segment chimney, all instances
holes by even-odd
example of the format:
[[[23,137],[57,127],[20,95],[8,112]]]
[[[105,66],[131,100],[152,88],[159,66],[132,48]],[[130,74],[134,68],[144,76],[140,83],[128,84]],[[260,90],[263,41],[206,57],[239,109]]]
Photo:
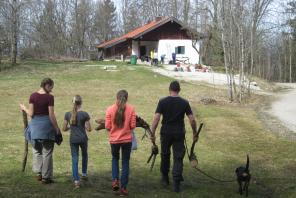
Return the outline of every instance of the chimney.
[[[155,19],[156,22],[160,21],[162,18],[161,16],[157,16]]]

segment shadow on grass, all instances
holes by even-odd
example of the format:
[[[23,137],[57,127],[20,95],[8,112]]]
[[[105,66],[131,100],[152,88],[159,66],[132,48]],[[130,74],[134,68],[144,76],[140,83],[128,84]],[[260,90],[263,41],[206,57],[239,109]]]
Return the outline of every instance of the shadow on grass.
[[[0,197],[87,197],[118,197],[118,193],[111,191],[111,166],[109,171],[89,172],[89,181],[83,183],[81,189],[74,189],[70,172],[60,172],[54,176],[55,184],[44,185],[37,181],[31,171],[29,166],[24,174],[18,170],[7,172],[1,175],[0,186]],[[157,165],[151,173],[148,169],[148,167],[138,166],[134,163],[130,168],[130,175],[128,188],[129,192],[129,197],[171,197],[169,198],[178,197],[192,198],[207,197],[242,197],[237,193],[238,187],[237,182],[223,183],[216,182],[202,175],[195,170],[190,168],[187,163],[184,167],[184,176],[185,180],[182,184],[182,192],[178,194],[172,192],[172,184],[168,187],[163,187],[160,182],[159,165]],[[295,185],[295,178],[256,178],[257,183],[251,182],[249,192],[249,197],[283,197],[287,197],[296,190]],[[212,175],[220,171],[229,169],[229,166],[220,166],[218,170],[214,168],[207,168],[206,172]],[[235,179],[234,173],[222,173],[227,176],[219,179]],[[234,177],[230,178],[231,174]]]

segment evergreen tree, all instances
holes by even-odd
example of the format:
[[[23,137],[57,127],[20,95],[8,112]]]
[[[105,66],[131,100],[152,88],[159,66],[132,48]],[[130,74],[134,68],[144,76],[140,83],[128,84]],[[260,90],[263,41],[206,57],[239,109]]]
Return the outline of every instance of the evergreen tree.
[[[99,2],[98,1],[97,9],[95,17],[95,23],[97,31],[98,36],[100,41],[106,41],[111,39],[115,37],[117,33],[116,30],[116,20],[117,22],[116,13],[116,8],[113,1],[111,0],[104,0]]]

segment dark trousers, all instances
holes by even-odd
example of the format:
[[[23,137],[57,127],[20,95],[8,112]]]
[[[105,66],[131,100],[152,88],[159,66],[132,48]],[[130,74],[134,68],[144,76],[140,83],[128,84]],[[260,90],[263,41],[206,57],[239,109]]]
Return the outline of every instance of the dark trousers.
[[[174,130],[164,129],[162,127],[161,132],[161,138],[160,136],[161,144],[161,173],[164,175],[168,175],[170,167],[170,161],[171,147],[172,145],[173,155],[173,167],[172,171],[173,179],[176,181],[183,181],[183,175],[182,177],[183,167],[183,160],[185,153],[184,139],[185,137],[185,130],[183,129],[178,130],[172,129]]]
[[[130,141],[129,143],[111,144],[112,160],[112,180],[117,179],[119,179],[119,152],[121,147],[122,159],[122,170],[120,182],[121,183],[121,187],[126,188],[128,183],[129,169],[129,164],[131,149],[132,144]]]

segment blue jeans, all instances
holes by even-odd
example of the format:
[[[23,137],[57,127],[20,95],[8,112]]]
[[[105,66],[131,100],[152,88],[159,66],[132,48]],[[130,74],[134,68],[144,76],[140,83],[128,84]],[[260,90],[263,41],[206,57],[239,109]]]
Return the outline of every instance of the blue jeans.
[[[121,186],[122,188],[126,188],[128,183],[129,169],[129,164],[131,149],[132,144],[130,141],[129,143],[111,144],[112,160],[112,180],[117,179],[119,179],[119,152],[121,147],[122,159],[122,166],[121,181]]]
[[[72,162],[72,172],[73,178],[75,181],[79,181],[80,179],[78,171],[79,151],[79,147],[81,148],[82,158],[82,174],[87,174],[88,155],[88,154],[87,150],[88,146],[87,142],[84,143],[70,143],[71,150]]]

